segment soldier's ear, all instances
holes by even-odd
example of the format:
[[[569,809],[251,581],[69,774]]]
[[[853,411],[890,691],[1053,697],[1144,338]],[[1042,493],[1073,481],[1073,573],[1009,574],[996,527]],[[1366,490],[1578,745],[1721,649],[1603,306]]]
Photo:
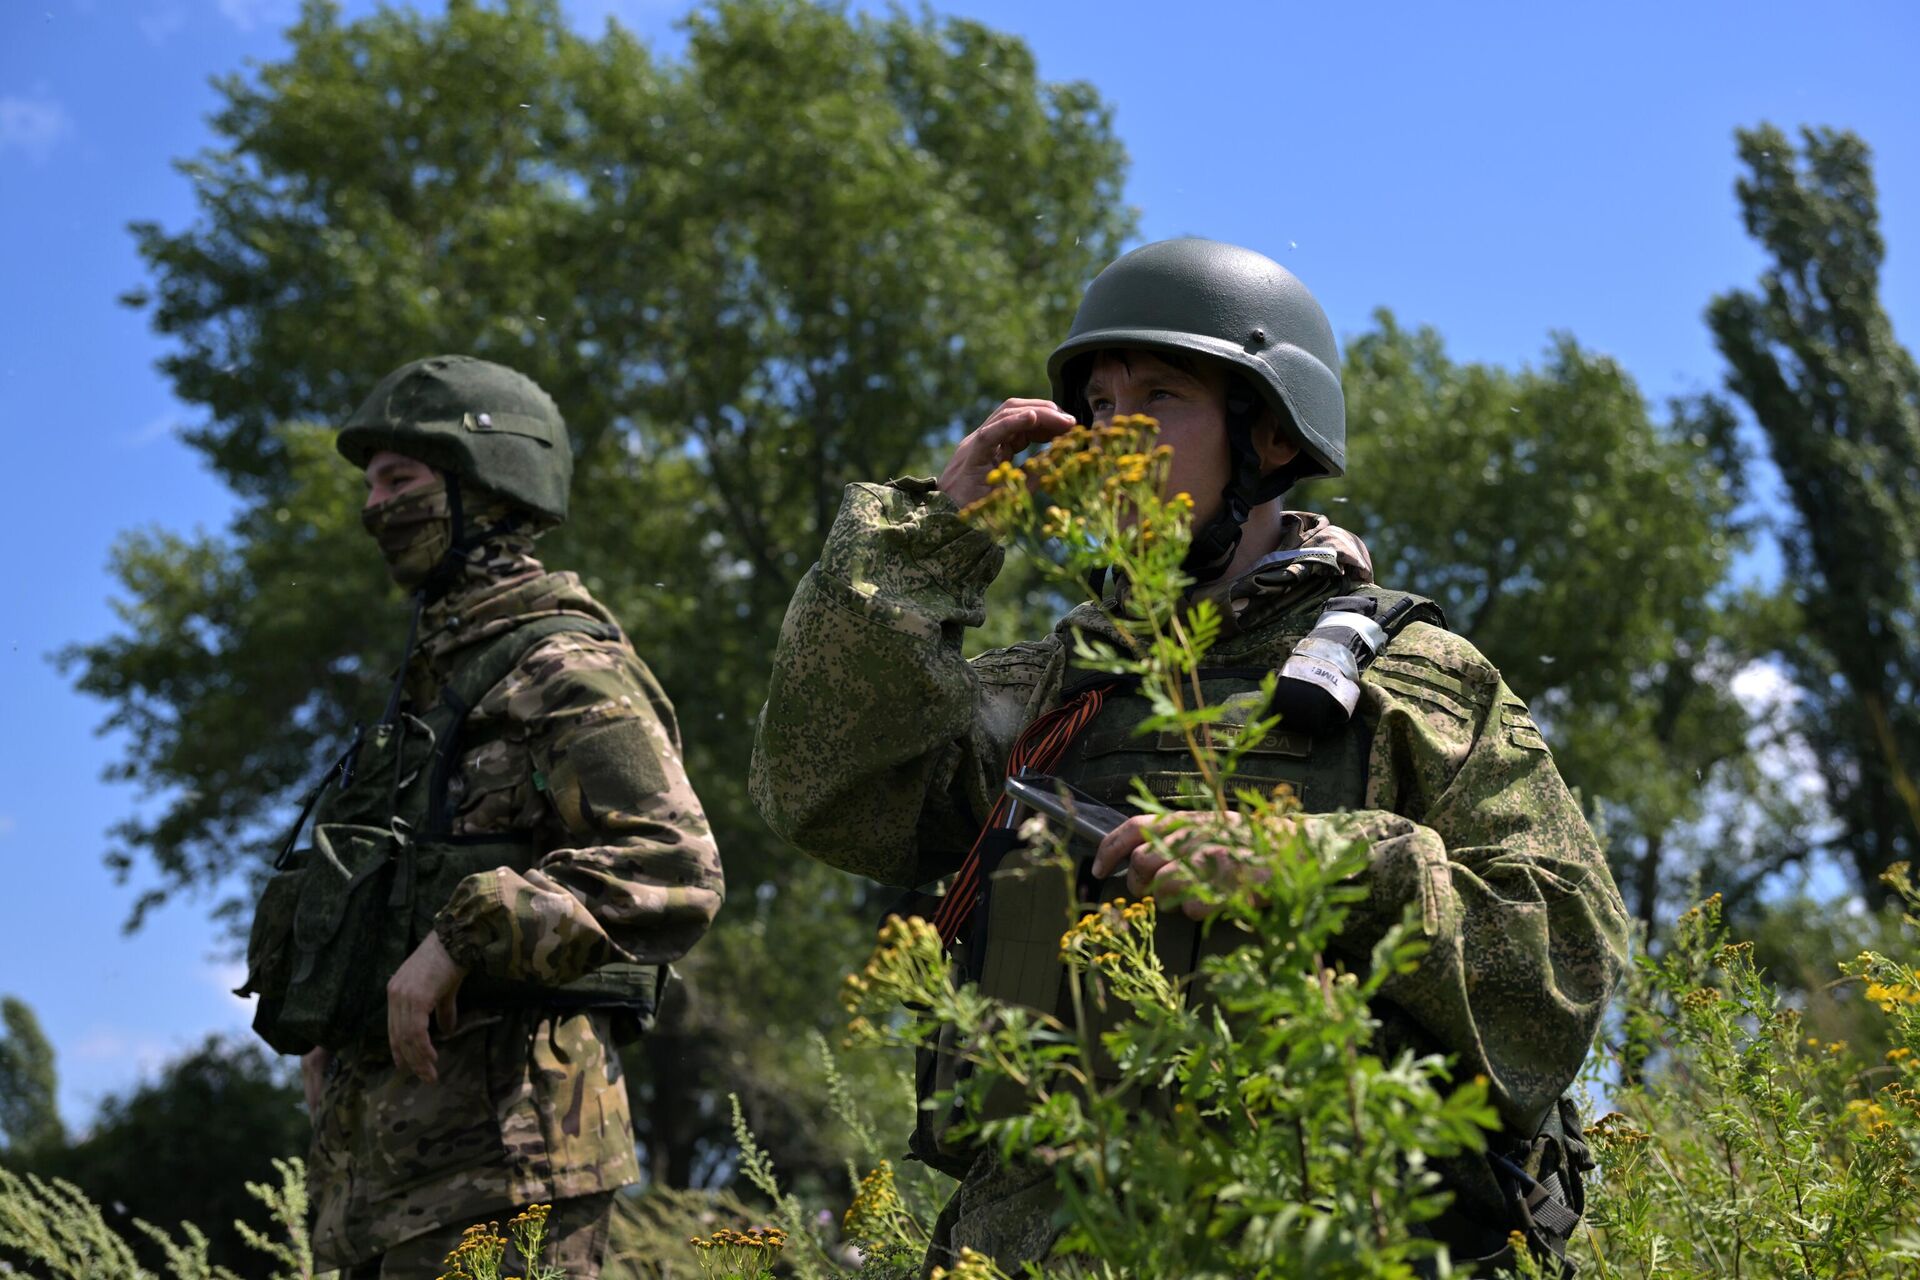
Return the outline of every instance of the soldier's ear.
[[[1277,415],[1268,407],[1261,415],[1252,432],[1260,460],[1262,472],[1272,472],[1292,462],[1300,453],[1300,445],[1294,434],[1283,425]]]

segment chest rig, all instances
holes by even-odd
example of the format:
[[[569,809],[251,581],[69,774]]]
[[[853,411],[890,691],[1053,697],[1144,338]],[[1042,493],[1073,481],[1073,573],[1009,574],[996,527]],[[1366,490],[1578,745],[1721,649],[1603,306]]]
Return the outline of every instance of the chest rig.
[[[1073,1022],[1066,968],[1059,961],[1060,935],[1079,912],[1124,893],[1123,876],[1096,883],[1085,872],[1070,886],[1055,867],[1040,865],[1015,834],[1022,815],[1005,805],[996,809],[957,882],[967,900],[944,902],[936,915],[964,976],[977,982],[983,994]],[[1212,807],[1199,793],[1202,782],[1186,741],[1180,733],[1139,731],[1152,708],[1135,686],[1102,674],[1068,675],[1055,716],[1080,702],[1091,711],[1073,719],[1071,737],[1052,752],[1053,761],[1045,770],[1113,808],[1131,811],[1136,781],[1156,798],[1176,807]],[[1285,783],[1308,813],[1362,808],[1374,725],[1364,712],[1315,733],[1281,724],[1240,758],[1235,786],[1266,790]],[[1260,683],[1283,663],[1330,602],[1323,597],[1267,626],[1259,641],[1230,664],[1200,669],[1203,704],[1225,706],[1226,716],[1205,731],[1225,740],[1268,712]],[[929,1098],[956,1085],[965,1067],[936,1046],[923,1051],[918,1064],[922,1107],[912,1145],[916,1156],[950,1172],[964,1169],[974,1150],[950,1135],[963,1116],[957,1109],[924,1106]],[[1155,949],[1170,978],[1193,974],[1205,954],[1233,944],[1225,931],[1207,934],[1177,911],[1158,916]],[[1341,597],[1340,607],[1365,610],[1390,638],[1414,620],[1445,625],[1439,607],[1420,597],[1366,586]],[[1009,1085],[997,1084],[978,1105],[980,1119],[1010,1115],[1021,1102]],[[1025,740],[1014,749],[1014,767],[1031,761]]]
[[[428,933],[458,884],[469,876],[502,868],[530,871],[539,853],[530,830],[454,836],[449,792],[461,755],[461,733],[471,708],[547,638],[567,631],[615,641],[620,633],[609,624],[563,616],[538,619],[495,637],[454,671],[435,705],[421,714],[396,706],[372,731],[355,739],[304,800],[301,816],[285,839],[258,904],[248,944],[248,976],[238,993],[259,995],[253,1027],[278,1052],[385,1042],[385,984]],[[613,964],[557,988],[470,974],[459,992],[463,1007],[533,1005],[561,1010],[604,1008],[624,1015],[629,1028],[649,1026],[666,972],[660,966]],[[311,844],[295,850],[309,815],[314,821]]]

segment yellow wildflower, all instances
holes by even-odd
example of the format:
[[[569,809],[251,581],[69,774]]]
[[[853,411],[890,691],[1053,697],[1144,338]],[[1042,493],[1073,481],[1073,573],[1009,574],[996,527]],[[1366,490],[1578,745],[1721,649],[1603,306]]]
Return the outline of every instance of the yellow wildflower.
[[[843,1229],[849,1238],[856,1241],[877,1241],[893,1232],[893,1222],[902,1208],[890,1162],[884,1159],[863,1178],[843,1219]]]
[[[1883,1012],[1893,1013],[1902,1005],[1920,1004],[1920,988],[1902,983],[1890,985],[1875,981],[1869,983],[1866,989],[1866,998],[1878,1004]]]

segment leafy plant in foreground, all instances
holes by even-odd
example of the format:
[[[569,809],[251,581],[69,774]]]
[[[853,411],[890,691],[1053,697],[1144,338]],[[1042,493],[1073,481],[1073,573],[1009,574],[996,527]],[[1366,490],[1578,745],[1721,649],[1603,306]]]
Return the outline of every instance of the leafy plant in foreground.
[[[1594,1272],[1604,1277],[1795,1277],[1870,1280],[1912,1275],[1920,1265],[1920,1232],[1913,1209],[1920,1192],[1920,973],[1909,961],[1870,951],[1843,966],[1842,991],[1882,1012],[1892,1046],[1882,1062],[1866,1062],[1845,1043],[1808,1035],[1799,1011],[1784,1000],[1753,962],[1751,943],[1730,938],[1715,895],[1682,915],[1663,955],[1641,959],[1623,998],[1621,1042],[1601,1073],[1618,1077],[1608,1092],[1613,1109],[1588,1130],[1601,1167],[1591,1197],[1586,1248]],[[1920,903],[1903,867],[1895,867],[1887,883],[1908,904]],[[1908,937],[1920,936],[1920,923],[1907,914]]]

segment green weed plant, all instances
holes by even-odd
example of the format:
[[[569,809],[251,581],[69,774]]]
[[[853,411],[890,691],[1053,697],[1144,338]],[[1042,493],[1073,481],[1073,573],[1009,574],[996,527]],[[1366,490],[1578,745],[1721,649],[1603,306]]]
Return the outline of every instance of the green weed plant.
[[[1717,894],[1682,915],[1660,955],[1640,958],[1619,1003],[1619,1033],[1590,1085],[1611,1107],[1587,1131],[1599,1162],[1582,1249],[1591,1273],[1604,1277],[1801,1277],[1807,1280],[1883,1280],[1920,1275],[1920,975],[1911,962],[1920,926],[1912,912],[1920,900],[1904,866],[1897,866],[1886,880],[1906,905],[1907,960],[1870,951],[1842,964],[1835,997],[1863,1002],[1885,1019],[1891,1047],[1880,1061],[1866,1061],[1846,1044],[1807,1034],[1801,1015],[1754,964],[1751,943],[1732,939]]]

